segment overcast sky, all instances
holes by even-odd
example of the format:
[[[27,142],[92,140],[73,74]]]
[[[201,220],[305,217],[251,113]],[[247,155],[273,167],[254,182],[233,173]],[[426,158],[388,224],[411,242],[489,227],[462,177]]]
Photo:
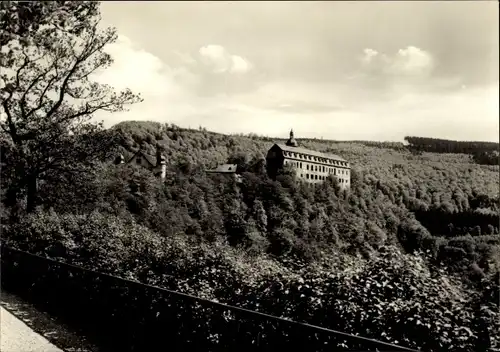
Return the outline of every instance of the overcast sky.
[[[332,139],[402,140],[405,135],[412,135],[465,140],[499,141],[499,40],[498,36],[499,14],[497,1],[445,2],[418,1],[408,2],[344,2],[102,2],[103,24],[117,27],[119,41],[108,48],[116,63],[98,78],[118,88],[128,87],[142,94],[145,101],[125,113],[98,116],[109,126],[123,120],[151,120],[196,128],[201,125],[211,130],[226,133],[251,132],[272,136],[286,136],[292,126],[298,137],[320,137]]]

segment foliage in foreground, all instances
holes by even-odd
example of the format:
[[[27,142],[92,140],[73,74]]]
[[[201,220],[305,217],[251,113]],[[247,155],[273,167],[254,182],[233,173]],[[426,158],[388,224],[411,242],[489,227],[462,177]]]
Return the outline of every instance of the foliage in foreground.
[[[449,350],[464,351],[483,350],[498,343],[496,334],[499,315],[495,299],[498,295],[498,287],[493,278],[483,281],[484,289],[482,294],[467,288],[458,280],[441,270],[428,267],[421,256],[404,254],[392,246],[381,247],[379,255],[366,259],[341,254],[310,265],[285,266],[266,256],[252,257],[223,243],[208,244],[187,241],[185,236],[163,237],[132,221],[102,215],[96,212],[79,216],[40,212],[29,216],[7,233],[8,241],[21,249],[92,269],[272,314],[428,351]]]

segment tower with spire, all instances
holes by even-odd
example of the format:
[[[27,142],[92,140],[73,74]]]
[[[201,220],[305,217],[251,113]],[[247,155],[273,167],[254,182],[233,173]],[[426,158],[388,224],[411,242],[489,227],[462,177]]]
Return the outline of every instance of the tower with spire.
[[[289,138],[287,142],[286,141],[286,146],[295,147],[299,146],[298,145],[297,141],[295,140],[294,135],[293,129],[291,129],[290,132]]]

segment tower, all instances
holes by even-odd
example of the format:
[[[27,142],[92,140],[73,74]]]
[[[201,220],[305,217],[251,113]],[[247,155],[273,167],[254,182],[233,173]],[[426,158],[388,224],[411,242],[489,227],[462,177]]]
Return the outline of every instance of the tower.
[[[155,174],[158,174],[160,177],[163,181],[166,177],[166,160],[164,156],[165,155],[162,155],[160,146],[157,143],[156,148],[156,161]]]
[[[293,129],[291,129],[290,132],[290,136],[287,142],[286,143],[287,146],[296,147],[298,146],[298,144],[294,137]]]

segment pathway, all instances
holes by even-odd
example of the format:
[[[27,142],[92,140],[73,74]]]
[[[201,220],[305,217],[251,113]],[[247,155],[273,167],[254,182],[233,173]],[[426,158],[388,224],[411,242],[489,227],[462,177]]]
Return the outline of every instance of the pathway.
[[[0,352],[78,352],[97,352],[98,348],[90,343],[83,337],[58,320],[16,296],[2,290],[0,294]]]
[[[0,351],[5,352],[17,352],[21,351],[26,352],[60,352],[64,351],[52,344],[44,337],[38,334],[29,327],[22,321],[17,318],[4,308],[0,306]]]

